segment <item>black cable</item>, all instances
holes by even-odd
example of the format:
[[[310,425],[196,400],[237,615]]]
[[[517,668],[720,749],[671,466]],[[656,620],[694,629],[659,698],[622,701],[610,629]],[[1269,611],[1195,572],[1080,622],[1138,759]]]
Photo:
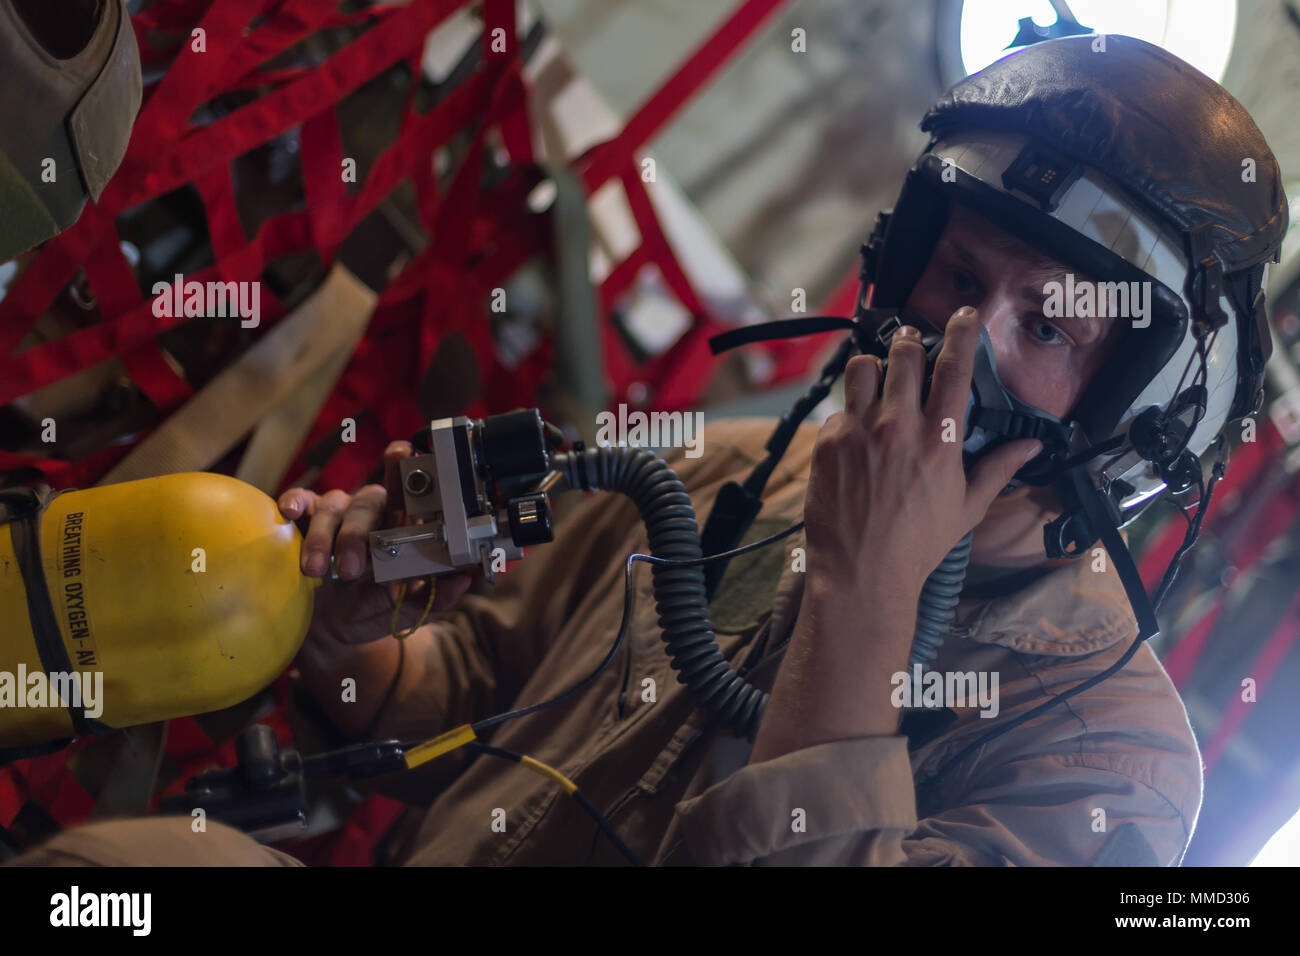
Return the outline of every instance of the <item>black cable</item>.
[[[1157,608],[1162,604],[1176,576],[1182,561],[1199,536],[1206,512],[1215,486],[1224,474],[1227,460],[1223,457],[1225,440],[1221,434],[1216,450],[1216,456],[1209,483],[1206,484],[1198,469],[1197,482],[1199,501],[1196,513],[1189,525],[1182,544],[1173,557],[1157,590],[1154,603]]]
[[[1174,388],[1171,393],[1169,407],[1172,408],[1173,403],[1182,392],[1183,383],[1186,381],[1186,377],[1192,366],[1193,361],[1198,357],[1202,357],[1202,364],[1204,364],[1204,359],[1198,348],[1193,354],[1189,356],[1187,361]],[[1194,332],[1194,340],[1198,346],[1203,342],[1202,338]],[[1197,377],[1199,378],[1199,369]]]
[[[600,829],[619,851],[626,858],[631,862],[633,866],[642,867],[646,865],[640,858],[617,834],[604,816],[579,789],[570,794],[586,811],[596,819]]]
[[[1173,510],[1184,520],[1189,529],[1192,522],[1192,517],[1187,514],[1186,507],[1171,499],[1167,502]]]
[[[804,522],[800,521],[787,529],[748,545],[729,551],[696,559],[674,560],[637,553],[628,556],[625,566],[625,588],[623,612],[619,630],[614,643],[605,657],[592,672],[570,688],[551,698],[540,702],[490,717],[470,725],[475,734],[508,720],[527,715],[557,704],[589,686],[612,661],[625,639],[630,620],[632,601],[632,568],[638,561],[656,565],[674,567],[686,567],[698,565],[721,559],[731,559],[775,542],[804,528]]]
[[[786,529],[761,540],[739,548],[717,554],[705,556],[697,559],[679,560],[668,559],[636,553],[629,556],[628,563],[629,571],[633,562],[638,560],[656,565],[676,567],[687,567],[699,565],[723,558],[731,559],[766,546],[803,529],[805,523],[800,521]]]
[[[1204,389],[1208,379],[1208,352],[1217,337],[1217,330],[1211,335],[1208,347],[1204,336],[1196,336],[1196,351],[1194,356],[1189,357],[1189,366],[1193,358],[1200,358],[1200,365],[1193,386]],[[1192,436],[1197,426],[1203,420],[1206,410],[1205,403],[1197,404],[1197,415],[1187,428],[1180,446],[1164,460],[1171,463],[1176,462],[1186,451],[1190,444]],[[1175,390],[1165,415],[1171,410],[1181,391],[1182,378],[1180,377],[1179,388]]]
[[[645,865],[638,855],[625,843],[613,829],[605,817],[574,784],[574,789],[568,792],[583,809],[595,819],[600,829],[625,858],[635,866],[640,867]],[[482,743],[481,741],[474,741],[470,746],[481,752],[517,763],[524,763],[524,755],[516,752]],[[541,763],[534,760],[535,765]],[[547,767],[548,771],[554,769]]]

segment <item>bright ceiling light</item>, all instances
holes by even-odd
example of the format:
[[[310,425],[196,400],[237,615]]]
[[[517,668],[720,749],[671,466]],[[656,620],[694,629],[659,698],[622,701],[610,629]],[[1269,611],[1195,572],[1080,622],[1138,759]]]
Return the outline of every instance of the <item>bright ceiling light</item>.
[[[1077,22],[1096,33],[1132,36],[1161,46],[1217,81],[1222,79],[1231,52],[1237,16],[1237,0],[1068,0],[1060,5],[1070,11]],[[1019,34],[1019,19],[1030,16],[1037,26],[1045,28],[1058,22],[1058,14],[1049,0],[965,0],[961,7],[959,39],[961,62],[968,75],[1021,48],[1005,49]]]

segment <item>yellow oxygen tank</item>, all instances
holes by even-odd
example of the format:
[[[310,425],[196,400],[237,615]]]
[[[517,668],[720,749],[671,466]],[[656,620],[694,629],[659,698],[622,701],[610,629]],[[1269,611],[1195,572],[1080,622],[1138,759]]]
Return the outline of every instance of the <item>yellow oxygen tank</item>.
[[[38,515],[0,525],[0,748],[20,747],[63,738],[102,727],[116,728],[220,709],[243,701],[273,681],[291,662],[307,633],[317,581],[300,574],[300,535],[267,494],[235,478],[209,473],[182,473],[67,492],[53,497]],[[68,693],[79,680],[81,706],[68,707]]]

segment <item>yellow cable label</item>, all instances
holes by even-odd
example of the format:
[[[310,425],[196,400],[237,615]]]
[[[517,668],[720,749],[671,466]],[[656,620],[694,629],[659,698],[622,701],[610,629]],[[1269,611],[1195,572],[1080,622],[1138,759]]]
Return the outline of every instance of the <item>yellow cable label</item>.
[[[460,747],[477,738],[470,724],[465,724],[416,746],[405,752],[404,759],[408,769],[413,768]]]

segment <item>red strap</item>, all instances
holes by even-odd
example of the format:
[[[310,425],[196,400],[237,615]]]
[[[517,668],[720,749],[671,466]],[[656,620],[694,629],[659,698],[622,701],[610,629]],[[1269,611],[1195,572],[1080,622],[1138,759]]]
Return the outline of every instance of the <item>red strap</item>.
[[[522,65],[521,45],[522,38],[518,37],[515,14],[515,0],[484,0],[484,58],[489,64],[496,60],[509,60],[518,66]],[[516,164],[531,164],[534,160],[531,138],[531,129],[526,110],[521,71],[518,96],[513,96],[490,118],[498,125],[506,150]],[[505,49],[496,53],[492,50],[497,29],[503,30]]]
[[[109,225],[105,237],[86,262],[85,270],[103,315],[115,315],[138,305],[143,299],[130,266],[122,252],[115,227]],[[192,389],[164,358],[161,349],[156,342],[148,342],[125,352],[119,357],[131,378],[164,416],[191,396]]]
[[[416,212],[421,223],[433,221],[440,201],[440,188],[435,167],[435,149],[423,148],[419,160],[409,164],[411,181],[416,194]],[[399,138],[408,136],[413,128],[419,124],[420,118],[414,109],[415,95],[420,86],[423,67],[423,50],[414,51],[407,57],[406,65],[409,78],[404,104]],[[442,112],[440,107],[433,113]],[[461,84],[461,90],[467,84]]]
[[[371,7],[349,15],[338,14],[335,4],[321,0],[276,0],[283,4],[263,20],[235,46],[215,82],[210,83],[208,95],[230,88],[257,67],[321,30],[378,20],[390,15],[401,8],[393,5]]]
[[[0,305],[0,356],[8,356],[47,310],[61,290],[72,281],[81,265],[98,243],[103,226],[109,221],[99,209],[93,205],[87,207],[76,225],[47,242],[27,268],[12,284]]]
[[[215,260],[220,261],[236,255],[247,243],[234,195],[234,187],[229,165],[223,165],[208,171],[196,178],[194,184],[204,204],[210,242]]]
[[[156,29],[171,32],[183,30],[187,32],[191,26],[199,19],[214,0],[199,0],[198,4],[190,0],[158,0],[146,10],[133,16],[133,23],[139,28],[150,30]]]
[[[91,744],[90,738],[75,741],[65,749],[45,756],[16,761],[0,770],[0,789],[10,789],[5,801],[5,808],[16,814],[25,803],[34,802],[60,823],[86,820],[93,809],[93,800],[76,778],[66,767],[69,757]],[[14,822],[11,815],[8,819],[0,817],[0,824],[8,828]]]
[[[65,461],[4,451],[0,451],[0,473],[9,474],[31,468],[42,472],[45,481],[55,488],[88,487],[120,461],[146,433],[141,433],[125,443],[111,445],[77,461]]]
[[[154,314],[155,301],[142,302],[114,321],[83,329],[0,362],[0,405],[143,343],[159,333],[188,320],[183,316],[158,316]],[[284,216],[266,221],[253,239],[239,254],[257,263],[278,257],[308,244],[306,221],[303,217]],[[185,280],[203,283],[222,280],[221,262],[189,277]],[[263,308],[263,324],[270,324],[283,315],[283,309],[272,303],[270,308]]]
[[[343,148],[336,110],[330,107],[304,123],[301,129],[299,156],[312,158],[301,163],[306,204],[312,226],[313,244],[326,268],[333,260],[339,242],[348,229],[345,185],[343,181]]]
[[[646,249],[651,259],[658,264],[665,280],[683,306],[696,316],[702,316],[708,311],[695,292],[673,253],[669,242],[654,211],[646,186],[636,165],[632,164],[630,169],[625,170],[621,178],[630,207],[642,237],[642,247]]]
[[[391,401],[406,399],[418,372],[409,345],[409,327],[419,317],[421,305],[409,301],[411,294],[391,294],[413,275],[426,275],[432,264],[426,253],[413,260],[385,292],[363,340],[324,407],[303,447],[310,448],[338,430],[345,416],[357,420],[358,442],[340,447],[315,484],[319,487],[354,488],[369,472],[388,437],[407,437],[414,429],[371,434],[375,421]],[[542,218],[533,215],[524,220],[505,221],[492,241],[493,252],[460,278],[468,301],[481,300],[547,242],[549,233]],[[480,367],[486,389],[491,387],[495,410],[503,411],[535,401],[536,389],[549,367],[537,365],[550,353],[544,351],[530,364],[513,372],[502,369],[491,347],[478,354],[487,367]],[[485,316],[483,321],[468,323],[471,341],[486,328]],[[298,475],[305,464],[301,458],[287,471],[290,476]],[[361,413],[365,409],[375,410],[374,419],[365,419]],[[516,194],[521,198],[525,187],[519,183]]]
[[[171,67],[164,76],[134,124],[127,154],[122,164],[129,177],[146,176],[157,159],[155,151],[158,145],[175,136],[201,103],[205,101],[234,51],[241,46],[241,36],[246,25],[273,5],[277,0],[224,0],[209,7],[198,28],[204,31],[203,51],[195,50],[195,42],[187,41]]]

